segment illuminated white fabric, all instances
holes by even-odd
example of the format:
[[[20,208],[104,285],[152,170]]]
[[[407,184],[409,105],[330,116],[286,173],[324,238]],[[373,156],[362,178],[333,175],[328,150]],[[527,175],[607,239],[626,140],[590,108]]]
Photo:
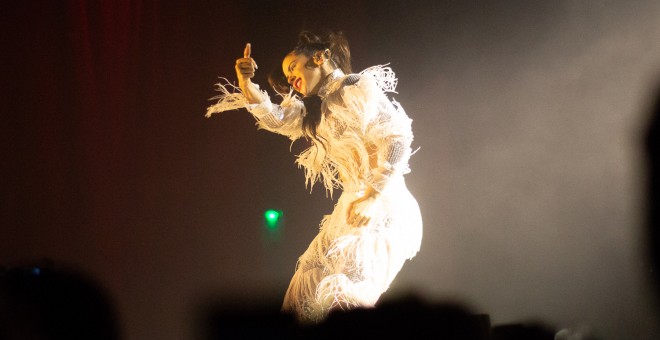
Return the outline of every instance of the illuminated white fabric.
[[[315,322],[322,320],[330,310],[373,305],[390,284],[406,259],[412,258],[419,250],[422,234],[422,222],[418,204],[406,187],[403,176],[407,172],[412,140],[411,121],[398,103],[387,98],[384,92],[395,92],[396,78],[389,67],[375,66],[355,75],[345,75],[339,70],[330,74],[319,92],[323,117],[316,133],[326,144],[325,148],[316,143],[299,155],[296,162],[305,169],[307,185],[311,185],[320,180],[330,195],[338,188],[343,190],[331,215],[326,215],[320,225],[320,231],[300,259],[284,300],[283,309],[295,313],[302,321]],[[207,114],[245,107],[253,114],[260,128],[287,136],[293,140],[302,137],[302,121],[306,112],[302,101],[291,93],[285,95],[281,105],[273,104],[264,90],[265,101],[255,105],[248,104],[240,92],[230,93],[226,84],[219,84],[220,96],[217,104],[209,108]],[[346,224],[347,210],[350,203],[363,195],[368,185],[382,193],[376,202],[375,216],[366,227],[355,228]]]

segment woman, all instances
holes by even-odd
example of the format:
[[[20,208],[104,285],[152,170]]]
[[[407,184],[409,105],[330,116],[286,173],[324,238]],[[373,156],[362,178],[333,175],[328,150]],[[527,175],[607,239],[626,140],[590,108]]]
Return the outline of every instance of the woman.
[[[417,203],[406,187],[403,176],[407,172],[412,140],[411,121],[396,101],[389,101],[384,92],[394,92],[397,80],[389,67],[375,66],[357,74],[351,74],[349,45],[342,34],[331,34],[325,39],[308,32],[302,32],[294,49],[285,56],[282,65],[283,77],[270,79],[271,84],[284,98],[280,105],[273,104],[268,95],[252,82],[257,65],[251,57],[251,45],[247,44],[242,58],[235,61],[240,92],[229,93],[230,84],[219,84],[219,102],[209,108],[207,114],[245,107],[252,113],[261,128],[287,136],[293,140],[304,137],[312,141],[312,145],[298,156],[297,163],[305,169],[307,184],[312,185],[320,179],[331,196],[335,187],[344,190],[333,211],[322,220],[319,233],[299,260],[283,303],[283,310],[294,313],[303,322],[320,322],[331,310],[374,305],[382,293],[387,289],[406,259],[412,258],[419,249],[422,233],[421,215]]]

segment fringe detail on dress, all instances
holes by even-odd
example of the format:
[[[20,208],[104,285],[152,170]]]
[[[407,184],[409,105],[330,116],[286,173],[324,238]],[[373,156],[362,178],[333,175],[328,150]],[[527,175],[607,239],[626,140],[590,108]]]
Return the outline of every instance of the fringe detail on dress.
[[[221,93],[210,100],[218,100],[216,104],[207,108],[206,117],[210,117],[214,113],[218,113],[231,110],[241,109],[246,107],[247,101],[239,87],[229,82],[228,78],[220,77],[221,81],[216,84],[216,90]]]
[[[397,93],[395,90],[398,83],[398,79],[393,71],[388,65],[390,63],[382,65],[376,65],[368,68],[360,72],[361,75],[369,75],[373,77],[376,81],[380,89],[384,92],[390,92]]]

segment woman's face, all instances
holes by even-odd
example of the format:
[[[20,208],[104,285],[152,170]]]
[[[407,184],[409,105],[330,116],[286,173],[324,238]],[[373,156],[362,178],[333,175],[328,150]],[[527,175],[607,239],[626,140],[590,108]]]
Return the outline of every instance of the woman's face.
[[[322,78],[322,72],[319,64],[314,62],[313,58],[305,56],[304,54],[295,54],[292,52],[285,57],[282,64],[283,72],[289,84],[298,92],[304,96],[308,96],[318,93],[318,89]]]

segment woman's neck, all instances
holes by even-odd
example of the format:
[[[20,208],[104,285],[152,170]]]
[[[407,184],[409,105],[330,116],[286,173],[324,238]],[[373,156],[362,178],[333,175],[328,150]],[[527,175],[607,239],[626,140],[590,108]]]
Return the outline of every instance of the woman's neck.
[[[325,74],[320,84],[319,91],[318,89],[317,95],[323,99],[325,98],[327,94],[330,89],[330,85],[332,84],[334,80],[344,75],[343,71],[338,68],[333,68],[331,71]]]
[[[328,61],[327,61],[321,65],[321,74],[325,77],[327,76],[337,69],[333,64]]]

